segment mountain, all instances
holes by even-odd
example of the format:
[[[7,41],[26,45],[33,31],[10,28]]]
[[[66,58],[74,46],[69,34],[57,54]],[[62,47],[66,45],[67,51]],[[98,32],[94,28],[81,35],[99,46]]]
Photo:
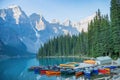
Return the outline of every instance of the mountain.
[[[62,23],[58,22],[60,21],[56,19],[54,19],[50,22],[48,21],[42,16],[38,14],[34,13],[29,16],[27,16],[25,12],[18,6],[16,5],[12,5],[5,9],[0,9],[0,47],[1,51],[3,48],[3,52],[8,50],[5,48],[9,46],[11,54],[15,52],[16,55],[24,55],[18,52],[21,52],[25,54],[25,52],[27,52],[36,53],[40,47],[40,45],[42,45],[50,39],[51,39],[58,36],[63,35],[75,35],[79,34],[80,31],[81,33],[81,29],[83,29],[87,27],[87,25],[93,17],[88,18],[82,21],[75,23],[72,22],[68,19],[67,19]],[[8,55],[10,53],[4,53]],[[16,53],[17,51],[18,53],[18,54]],[[15,49],[17,50],[14,50]]]
[[[17,55],[19,55],[19,53],[22,54],[28,51],[29,51],[26,45],[25,43],[24,45],[25,40],[28,39],[33,40],[34,42],[35,38],[35,36],[34,38],[35,33],[32,28],[30,24],[29,19],[25,13],[23,12],[19,6],[11,6],[5,9],[0,9],[0,36],[1,34],[0,39],[5,45],[5,46],[9,46],[12,50],[9,50],[12,52],[6,53],[7,55],[11,53],[12,53],[11,55],[15,53]],[[7,49],[6,47],[6,51],[8,51]]]
[[[66,19],[63,23],[64,26],[72,26],[72,24],[70,20],[68,19]]]
[[[89,31],[87,30],[88,28],[88,23],[90,23],[92,19],[93,21],[94,17],[95,19],[96,13],[95,13],[89,16],[84,19],[80,20],[79,22],[73,23],[72,24],[73,27],[77,27],[75,28],[80,32],[83,30],[85,32]]]
[[[52,22],[45,21],[47,20],[42,16],[38,14],[34,13],[30,15],[30,22],[33,27],[35,32],[36,32],[36,36],[37,40],[35,45],[37,50],[38,50],[39,46],[40,48],[40,43],[42,45],[43,44],[49,40],[50,39],[55,38],[53,37],[58,36],[66,34],[66,35],[69,34],[73,35],[74,34],[78,34],[78,30],[77,32],[76,28],[74,28],[71,26],[66,27],[62,25],[58,22],[57,23],[57,19],[55,23],[55,20],[52,24]]]
[[[28,53],[26,49],[26,47],[19,38],[19,37],[16,33],[15,31],[8,27],[3,27],[1,28],[0,26],[0,36],[1,34],[0,39],[0,55],[16,56],[21,55],[25,55],[23,56],[27,55],[23,53]]]

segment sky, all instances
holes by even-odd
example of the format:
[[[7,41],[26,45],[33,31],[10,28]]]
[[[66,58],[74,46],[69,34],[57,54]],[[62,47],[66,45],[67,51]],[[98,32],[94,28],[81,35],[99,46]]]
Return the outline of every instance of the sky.
[[[46,20],[51,21],[53,19],[58,19],[60,21],[64,21],[66,19],[70,19],[72,21],[80,21],[80,20],[85,18],[93,14],[99,9],[101,10],[102,14],[108,14],[109,16],[110,10],[110,0],[0,0],[0,9],[6,8],[11,5],[19,5],[22,9],[28,16],[32,14],[33,13],[37,13],[43,16]]]

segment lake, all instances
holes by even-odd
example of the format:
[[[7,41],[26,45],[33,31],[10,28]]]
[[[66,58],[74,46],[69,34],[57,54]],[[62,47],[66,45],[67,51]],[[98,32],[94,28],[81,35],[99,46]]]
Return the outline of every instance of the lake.
[[[42,58],[38,59],[34,58],[14,58],[10,59],[6,59],[0,60],[0,80],[83,80],[84,77],[80,77],[76,79],[76,77],[74,76],[53,76],[49,77],[45,75],[35,74],[33,73],[35,72],[30,72],[29,73],[28,68],[32,66],[45,65],[45,66],[50,65],[56,65],[56,64],[58,65],[62,63],[71,62],[75,61],[77,62],[81,62],[81,59],[79,58]]]

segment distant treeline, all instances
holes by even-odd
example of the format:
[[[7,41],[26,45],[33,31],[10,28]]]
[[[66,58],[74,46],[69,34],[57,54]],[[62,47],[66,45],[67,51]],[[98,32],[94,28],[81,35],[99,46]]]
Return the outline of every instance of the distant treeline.
[[[83,33],[85,32],[82,33],[78,35],[80,36],[72,36],[68,35],[64,36],[60,36],[51,40],[49,40],[49,42],[44,44],[44,46],[43,46],[39,49],[39,53],[38,56],[66,56],[70,55],[68,56],[74,55],[78,55],[76,54],[81,55],[79,54],[83,53],[87,54],[88,49],[87,48],[87,33]]]
[[[78,35],[72,35],[74,36],[67,35],[63,35],[55,38],[51,40],[50,40],[46,43],[39,49],[38,56],[71,56],[77,55],[81,56],[84,55],[91,56],[95,57],[103,55],[108,55],[114,57],[120,57],[120,5],[119,0],[111,0],[110,15],[110,21],[108,15],[101,15],[101,13],[99,9],[96,13],[96,17],[89,23],[88,28],[88,32],[84,32],[82,29],[82,32]]]

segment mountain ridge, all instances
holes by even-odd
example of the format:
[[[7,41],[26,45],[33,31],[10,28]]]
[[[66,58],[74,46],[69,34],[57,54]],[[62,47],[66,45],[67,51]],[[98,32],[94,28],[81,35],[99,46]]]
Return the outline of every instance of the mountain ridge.
[[[77,26],[78,27],[74,26],[73,27],[73,22],[72,22],[69,20],[64,21],[66,22],[60,23],[56,20],[56,22],[54,21],[53,23],[48,21],[42,16],[36,13],[34,13],[29,16],[27,16],[25,12],[19,7],[21,6],[14,5],[16,6],[11,6],[5,9],[0,9],[0,25],[1,31],[3,28],[4,27],[9,28],[8,31],[12,30],[15,32],[9,35],[8,34],[6,31],[2,31],[0,33],[3,36],[5,36],[5,32],[9,37],[13,36],[12,37],[14,41],[15,37],[18,37],[17,40],[20,41],[19,44],[24,44],[26,48],[26,51],[30,52],[35,53],[37,52],[40,46],[41,45],[42,45],[50,39],[51,39],[58,36],[63,35],[68,35],[68,34],[72,35],[76,35],[80,33],[80,30],[77,29],[79,29],[81,25]],[[14,44],[14,42],[11,42],[11,45],[8,46],[10,46]],[[7,41],[3,41],[3,43],[9,42]],[[2,38],[1,36],[0,40],[2,40]],[[6,36],[5,38],[7,39]]]

